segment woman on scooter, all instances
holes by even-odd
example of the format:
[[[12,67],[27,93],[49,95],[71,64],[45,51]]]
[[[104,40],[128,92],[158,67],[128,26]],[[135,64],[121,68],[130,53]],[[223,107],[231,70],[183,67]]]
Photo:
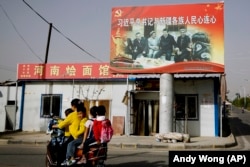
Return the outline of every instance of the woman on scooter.
[[[53,125],[53,128],[58,128],[62,129],[67,128],[69,129],[70,136],[67,141],[64,142],[59,148],[58,152],[57,165],[60,166],[61,164],[65,159],[67,147],[68,143],[77,138],[77,131],[80,123],[80,119],[78,118],[77,111],[77,106],[84,106],[84,104],[81,100],[76,98],[71,101],[71,109],[74,111],[68,115],[65,119],[58,124],[57,125]]]
[[[82,104],[81,106],[77,106],[77,110],[78,118],[81,120],[79,125],[78,130],[76,133],[78,137],[79,138],[75,139],[69,143],[68,143],[66,155],[66,159],[64,163],[61,164],[64,165],[70,166],[76,163],[75,156],[76,149],[81,143],[83,139],[83,135],[85,132],[85,126],[84,126],[87,120],[86,113],[86,109]]]

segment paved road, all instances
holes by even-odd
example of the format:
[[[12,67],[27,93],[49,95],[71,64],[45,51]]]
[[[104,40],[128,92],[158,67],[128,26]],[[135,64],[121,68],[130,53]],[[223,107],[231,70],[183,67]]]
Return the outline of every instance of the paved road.
[[[0,145],[0,166],[3,167],[44,167],[45,165],[45,146],[25,145],[21,145],[17,144],[19,145]]]
[[[109,150],[108,159],[105,164],[109,167],[135,167],[139,166],[148,167],[166,167],[168,163],[168,151],[153,151],[152,149],[148,150],[144,150],[142,149],[138,150],[132,149],[134,150],[124,150],[122,151],[118,149]],[[16,144],[14,145],[0,145],[0,167],[14,167],[16,166],[21,167],[45,167],[45,145],[28,145]]]
[[[135,150],[137,149],[130,150],[124,149],[121,151],[118,149],[109,149],[109,155],[108,159],[106,163],[108,167],[125,167],[129,166],[134,167],[138,166],[153,167],[164,167],[168,165],[168,159],[169,151],[155,151],[152,149],[145,149]],[[7,166],[30,167],[45,167],[45,145],[32,145],[12,144],[10,145],[0,145],[0,166],[9,167]],[[236,150],[250,150],[250,112],[241,113],[240,109],[235,108],[229,115],[229,122],[231,126],[232,131],[236,138],[238,143],[237,147],[227,148],[218,148],[215,150],[229,150],[227,151]]]
[[[123,150],[122,152],[119,150],[111,150],[107,163],[109,167],[133,167],[137,166],[144,167],[164,167],[168,165],[168,151],[162,151],[144,150]]]
[[[233,108],[233,111],[231,111],[229,117],[229,121],[232,132],[236,138],[238,145],[236,148],[236,149],[241,150],[250,150],[250,111],[249,111],[242,113],[240,109],[236,108]]]

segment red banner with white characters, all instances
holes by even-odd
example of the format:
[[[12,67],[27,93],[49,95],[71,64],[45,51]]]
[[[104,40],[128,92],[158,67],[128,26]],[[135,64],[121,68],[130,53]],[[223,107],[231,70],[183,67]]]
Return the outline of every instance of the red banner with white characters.
[[[100,79],[127,78],[127,75],[117,74],[112,74],[110,71],[109,67],[110,67],[108,63],[91,63],[73,64],[67,63],[69,64],[18,64],[17,79],[20,80],[26,80],[33,79],[31,80],[50,79]]]
[[[219,2],[215,3],[187,4],[170,5],[146,6],[116,7],[112,8],[112,18],[110,44],[110,68],[113,73],[224,73],[224,2]]]

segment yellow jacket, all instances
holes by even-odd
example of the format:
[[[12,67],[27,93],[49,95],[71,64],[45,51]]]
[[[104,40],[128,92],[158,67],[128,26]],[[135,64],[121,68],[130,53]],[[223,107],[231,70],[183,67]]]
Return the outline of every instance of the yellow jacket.
[[[68,126],[64,128],[64,136],[68,137],[72,136],[71,135],[69,131],[69,127]],[[58,124],[61,124],[59,123],[63,121],[63,119],[59,119],[58,122]]]
[[[74,139],[75,139],[79,138],[78,137],[77,133],[80,122],[80,119],[78,118],[77,111],[75,111],[71,113],[64,119],[66,120],[64,120],[58,124],[58,128],[62,129],[68,127],[69,129],[70,136],[71,134]]]
[[[82,138],[85,131],[86,127],[85,129],[85,124],[88,119],[85,117],[80,121],[80,122],[78,130],[76,132],[76,136],[78,136],[78,139],[82,134]]]

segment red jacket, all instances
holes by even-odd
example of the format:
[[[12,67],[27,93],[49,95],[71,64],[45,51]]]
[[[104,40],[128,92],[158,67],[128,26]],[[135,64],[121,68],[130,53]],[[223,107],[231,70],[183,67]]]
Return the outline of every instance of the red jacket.
[[[102,121],[106,119],[105,116],[97,116],[96,120],[94,120],[93,127],[93,129],[94,137],[96,141],[100,141],[101,135],[102,125]]]

